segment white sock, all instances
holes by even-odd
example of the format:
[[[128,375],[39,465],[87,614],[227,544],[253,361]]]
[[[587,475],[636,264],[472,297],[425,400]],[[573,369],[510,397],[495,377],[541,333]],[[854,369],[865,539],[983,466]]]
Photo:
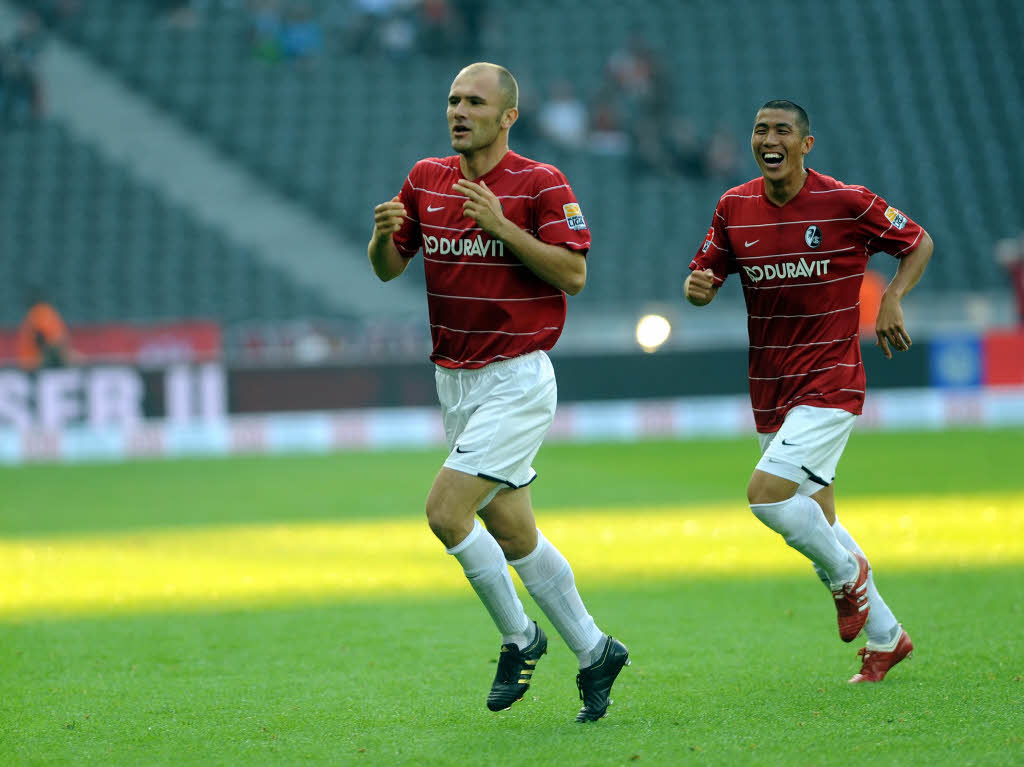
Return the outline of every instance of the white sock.
[[[465,539],[454,547],[445,550],[460,562],[467,578],[488,611],[501,634],[503,644],[515,644],[521,649],[525,648],[533,638],[533,625],[526,615],[521,602],[514,588],[504,555],[497,542],[476,519],[473,529]]]
[[[891,652],[895,650],[902,633],[902,629],[901,625],[897,623],[892,632],[893,636],[888,642],[884,643],[870,639],[866,642],[867,649],[874,651]]]
[[[782,535],[788,544],[808,558],[825,572],[833,589],[839,588],[845,583],[856,577],[858,565],[852,554],[838,540],[817,502],[807,496],[797,494],[784,501],[767,504],[750,504],[751,510],[765,525]]]
[[[605,636],[597,626],[585,607],[576,587],[571,567],[563,555],[538,531],[538,544],[534,551],[521,559],[510,562],[519,575],[528,591],[554,626],[568,646],[577,655],[581,669],[591,664],[593,651],[602,646]]]
[[[869,574],[867,582],[867,592],[870,609],[865,627],[865,631],[868,642],[874,645],[887,646],[895,641],[899,634],[899,625],[894,615],[880,595],[875,585],[872,570]],[[865,556],[862,550],[846,529],[839,523],[838,517],[832,527],[837,539],[845,548]]]

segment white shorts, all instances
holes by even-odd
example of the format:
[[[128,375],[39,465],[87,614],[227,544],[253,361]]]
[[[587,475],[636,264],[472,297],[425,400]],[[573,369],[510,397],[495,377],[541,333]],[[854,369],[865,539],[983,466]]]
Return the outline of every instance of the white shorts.
[[[844,409],[798,406],[790,410],[778,432],[758,434],[762,453],[757,469],[795,482],[799,485],[798,493],[810,496],[833,483],[838,463],[852,431],[856,416]]]
[[[480,506],[485,506],[502,487],[517,488],[527,485],[537,477],[531,463],[553,421],[557,399],[557,391],[553,367],[544,351],[536,351],[512,359],[495,362],[478,369],[450,369],[436,366],[435,379],[450,453],[444,464],[448,468],[501,483]]]

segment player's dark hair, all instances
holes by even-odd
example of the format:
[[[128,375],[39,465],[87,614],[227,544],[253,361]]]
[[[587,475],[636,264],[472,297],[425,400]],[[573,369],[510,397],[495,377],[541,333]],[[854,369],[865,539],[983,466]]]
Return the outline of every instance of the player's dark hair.
[[[766,102],[758,111],[766,109],[776,109],[792,112],[796,117],[796,126],[801,133],[802,138],[810,135],[810,122],[809,117],[804,108],[794,102],[784,99],[776,99]]]

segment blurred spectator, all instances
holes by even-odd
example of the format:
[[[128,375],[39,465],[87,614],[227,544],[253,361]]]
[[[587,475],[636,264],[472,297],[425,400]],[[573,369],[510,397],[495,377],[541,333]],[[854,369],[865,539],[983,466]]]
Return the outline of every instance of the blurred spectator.
[[[684,117],[673,117],[670,122],[668,139],[666,143],[674,170],[684,175],[696,178],[702,178],[708,175],[711,164],[710,156],[714,146],[714,140],[709,143],[703,141],[692,121]]]
[[[672,96],[673,90],[667,66],[642,35],[633,32],[624,47],[611,53],[606,66],[606,82],[601,92],[604,102],[597,108],[604,109],[610,106],[619,112],[629,126],[632,149],[640,168],[660,174],[691,173],[702,173],[704,169],[703,154],[687,121],[676,115]]]
[[[705,171],[707,176],[726,186],[732,186],[740,182],[739,176],[740,166],[740,156],[734,134],[728,127],[720,124],[716,128],[709,142],[705,159],[706,163]]]
[[[28,292],[28,311],[18,329],[16,341],[16,352],[19,366],[26,371],[32,371],[44,368],[61,367],[68,363],[71,356],[68,331],[60,315],[54,307],[46,301],[44,292],[39,286],[31,286]]]
[[[41,119],[45,111],[44,85],[38,70],[38,60],[45,43],[45,33],[38,15],[30,11],[22,17],[20,25],[12,39],[0,46],[0,125],[21,125],[33,119]]]
[[[248,22],[250,46],[253,53],[257,58],[269,61],[279,61],[282,56],[281,42],[282,18],[278,0],[250,0],[248,7]]]
[[[616,88],[628,100],[638,102],[648,99],[654,86],[654,57],[649,45],[642,34],[634,32],[629,37],[625,46],[613,52],[607,61],[607,72]]]
[[[630,141],[628,133],[623,129],[621,116],[612,100],[599,95],[591,111],[591,122],[589,130],[589,148],[596,154],[611,156],[621,156],[627,154],[630,149]]]
[[[460,21],[448,0],[421,0],[418,17],[419,25],[418,35],[420,42],[419,47],[425,53],[432,56],[441,56],[453,52],[459,42],[461,36]]]
[[[487,0],[452,0],[452,5],[459,25],[461,45],[457,46],[459,53],[468,58],[477,58],[482,46],[483,25],[487,10]]]
[[[1015,296],[1018,324],[1024,327],[1024,230],[1018,237],[1003,239],[996,244],[996,261],[1007,270]]]
[[[586,105],[575,94],[573,82],[560,78],[552,83],[548,97],[540,109],[538,118],[540,131],[545,138],[562,147],[574,149],[582,148],[587,140],[588,118]]]
[[[381,51],[396,57],[404,57],[411,54],[416,42],[415,7],[416,0],[353,0],[353,14],[350,20],[345,47],[356,53],[369,53]]]
[[[248,25],[251,50],[257,58],[267,61],[276,62],[284,59],[308,63],[323,51],[323,33],[320,22],[315,15],[310,4],[304,0],[296,0],[283,8],[279,0],[251,0],[248,4]]]
[[[288,9],[280,33],[280,43],[283,54],[286,59],[307,61],[322,51],[323,38],[321,29],[308,2],[294,2]]]

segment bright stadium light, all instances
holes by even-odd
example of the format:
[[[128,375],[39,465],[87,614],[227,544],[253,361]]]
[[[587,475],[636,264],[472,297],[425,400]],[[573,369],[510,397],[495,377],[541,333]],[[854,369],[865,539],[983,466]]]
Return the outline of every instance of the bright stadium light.
[[[636,339],[639,345],[647,352],[651,353],[657,350],[669,337],[671,333],[671,325],[665,317],[655,314],[649,314],[642,317],[636,325]]]

